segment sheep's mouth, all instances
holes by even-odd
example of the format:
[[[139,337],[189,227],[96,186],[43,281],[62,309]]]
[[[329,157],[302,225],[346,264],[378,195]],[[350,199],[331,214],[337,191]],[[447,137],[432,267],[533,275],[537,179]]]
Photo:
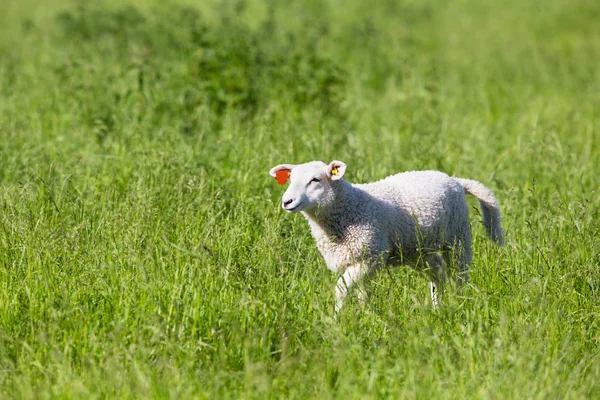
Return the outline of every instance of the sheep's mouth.
[[[285,210],[289,212],[293,212],[299,209],[302,204],[301,203],[299,204],[294,207],[290,208],[286,208],[284,207]]]

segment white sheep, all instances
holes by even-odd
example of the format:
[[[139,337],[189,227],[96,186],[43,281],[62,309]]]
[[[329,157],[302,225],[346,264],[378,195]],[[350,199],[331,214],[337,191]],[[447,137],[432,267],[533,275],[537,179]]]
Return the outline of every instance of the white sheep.
[[[471,262],[471,238],[468,208],[464,193],[473,195],[479,200],[487,235],[501,246],[502,232],[498,202],[490,190],[478,181],[451,177],[439,171],[414,171],[397,174],[376,182],[364,184],[352,184],[342,179],[346,169],[345,163],[335,160],[328,165],[320,160],[297,165],[281,164],[271,169],[270,173],[283,185],[289,178],[290,184],[282,198],[282,207],[289,213],[301,212],[308,221],[318,248],[330,270],[341,275],[336,286],[335,314],[339,311],[344,300],[355,285],[359,285],[359,300],[365,301],[364,282],[384,265],[405,265],[428,271],[433,308],[438,308],[438,292],[442,293],[446,277],[444,265],[453,259],[459,270],[459,285],[468,279],[468,266]]]

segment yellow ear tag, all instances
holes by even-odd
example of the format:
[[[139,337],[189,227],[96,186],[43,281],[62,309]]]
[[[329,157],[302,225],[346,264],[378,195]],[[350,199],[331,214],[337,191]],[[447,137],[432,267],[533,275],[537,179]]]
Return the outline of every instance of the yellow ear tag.
[[[338,171],[337,167],[336,167],[332,169],[331,172],[332,175],[338,175]]]

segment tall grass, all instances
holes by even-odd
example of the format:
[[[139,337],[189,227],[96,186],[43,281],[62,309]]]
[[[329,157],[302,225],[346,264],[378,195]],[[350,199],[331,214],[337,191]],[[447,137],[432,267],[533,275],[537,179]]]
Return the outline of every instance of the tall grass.
[[[5,0],[0,20],[0,394],[7,398],[173,397],[178,398],[382,398],[592,398],[600,396],[600,202],[597,189],[600,185],[600,5],[589,1],[380,1],[261,1],[160,3],[151,0],[86,2]],[[463,291],[449,290],[439,313],[430,311],[425,277],[407,269],[389,270],[374,278],[370,301],[363,307],[352,298],[338,321],[332,319],[335,277],[324,267],[303,217],[284,215],[279,206],[282,189],[266,173],[275,163],[335,159],[348,163],[347,179],[354,182],[373,180],[404,170],[430,168],[483,181],[500,199],[508,244],[499,250],[485,238],[475,201],[471,201],[475,253],[470,286]]]

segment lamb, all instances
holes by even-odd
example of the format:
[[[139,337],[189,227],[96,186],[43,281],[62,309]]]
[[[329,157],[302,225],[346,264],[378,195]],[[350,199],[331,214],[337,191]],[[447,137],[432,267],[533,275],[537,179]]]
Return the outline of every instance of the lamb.
[[[396,174],[375,182],[364,184],[352,184],[343,179],[347,165],[339,160],[326,164],[320,160],[297,165],[283,163],[271,169],[270,174],[282,185],[289,180],[290,184],[282,198],[282,207],[289,213],[301,212],[308,221],[317,246],[329,269],[339,275],[335,295],[335,315],[339,312],[345,299],[356,285],[360,302],[366,299],[365,285],[369,278],[384,266],[406,265],[429,274],[429,284],[433,308],[438,309],[438,293],[442,294],[446,276],[445,265],[452,263],[458,267],[458,282],[460,286],[468,280],[468,267],[472,261],[469,213],[465,195],[470,193],[479,200],[487,236],[501,246],[503,241],[499,205],[492,192],[481,183],[473,180],[451,177],[439,171],[413,171]]]

